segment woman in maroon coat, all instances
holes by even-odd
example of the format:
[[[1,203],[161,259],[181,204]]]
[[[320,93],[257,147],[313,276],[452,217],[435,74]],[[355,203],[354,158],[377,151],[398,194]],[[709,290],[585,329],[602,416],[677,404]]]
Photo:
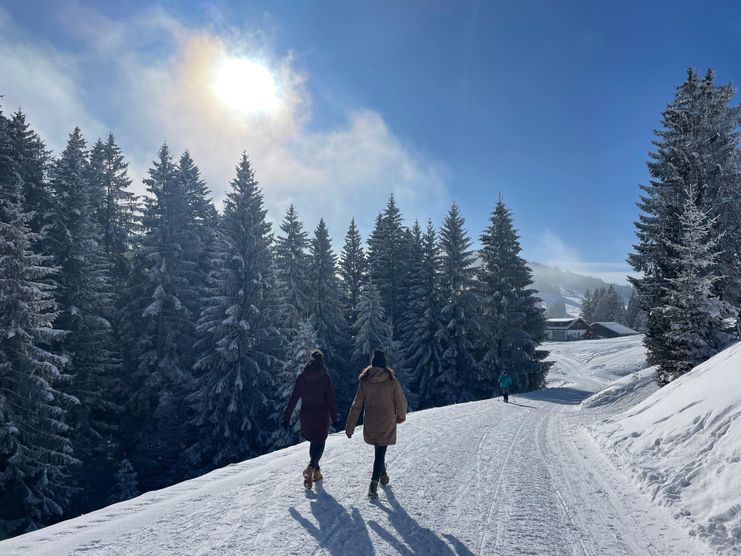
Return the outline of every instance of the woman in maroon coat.
[[[339,420],[338,416],[333,384],[324,361],[324,355],[318,350],[312,353],[310,359],[296,381],[283,417],[283,427],[288,428],[292,414],[299,399],[302,401],[299,416],[302,434],[310,443],[309,453],[311,461],[303,473],[305,488],[313,487],[313,482],[324,479],[320,470],[319,461],[323,453],[331,419],[333,425],[337,426]]]

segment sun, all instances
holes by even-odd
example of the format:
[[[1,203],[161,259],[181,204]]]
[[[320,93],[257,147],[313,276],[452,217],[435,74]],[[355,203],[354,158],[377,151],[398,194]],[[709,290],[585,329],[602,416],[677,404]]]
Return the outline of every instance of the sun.
[[[233,109],[243,113],[272,112],[280,106],[280,99],[275,79],[272,73],[265,65],[246,58],[229,57],[225,59],[217,71],[212,88],[217,98]]]

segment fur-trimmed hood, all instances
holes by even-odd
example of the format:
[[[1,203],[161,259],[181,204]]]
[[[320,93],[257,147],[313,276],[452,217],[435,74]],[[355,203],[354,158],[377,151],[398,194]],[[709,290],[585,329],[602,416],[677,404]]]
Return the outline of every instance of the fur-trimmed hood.
[[[393,380],[396,378],[393,370],[385,367],[369,366],[362,370],[359,376],[359,381],[369,381],[375,383],[382,382],[386,380]]]

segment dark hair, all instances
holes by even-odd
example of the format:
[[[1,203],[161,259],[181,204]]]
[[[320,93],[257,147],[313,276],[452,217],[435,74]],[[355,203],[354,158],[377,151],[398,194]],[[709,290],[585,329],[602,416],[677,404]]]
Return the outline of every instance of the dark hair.
[[[318,350],[314,350],[311,354],[310,358],[305,367],[303,371],[310,372],[316,372],[324,370],[327,370],[325,363],[324,356],[322,352]]]
[[[371,359],[371,366],[385,368],[387,368],[387,361],[385,353],[381,350],[375,350]]]

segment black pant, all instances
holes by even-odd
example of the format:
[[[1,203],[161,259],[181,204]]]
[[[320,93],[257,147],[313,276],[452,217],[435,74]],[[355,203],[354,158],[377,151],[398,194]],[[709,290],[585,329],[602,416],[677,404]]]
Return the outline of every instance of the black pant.
[[[510,389],[506,388],[502,390],[502,392],[504,401],[507,402],[508,400],[509,394],[509,390]]]
[[[325,448],[325,441],[318,442],[310,442],[309,452],[310,458],[310,465],[315,469],[319,469],[319,460],[321,459],[323,452]]]
[[[379,481],[380,477],[386,473],[385,458],[387,446],[375,446],[375,457],[372,477],[372,481]]]

